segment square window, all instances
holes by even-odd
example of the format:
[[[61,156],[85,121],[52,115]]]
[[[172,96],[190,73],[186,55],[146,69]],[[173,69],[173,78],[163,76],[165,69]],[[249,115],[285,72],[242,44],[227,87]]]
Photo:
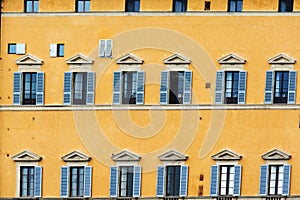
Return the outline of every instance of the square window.
[[[76,3],[76,12],[90,12],[90,0],[77,0]]]
[[[25,0],[25,4],[24,11],[27,13],[31,13],[38,12],[39,2],[39,0]]]
[[[243,0],[228,0],[228,12],[241,12],[242,10]]]
[[[140,0],[126,0],[125,11],[126,12],[139,12],[140,10]]]
[[[57,57],[64,57],[64,44],[57,44]]]
[[[8,46],[8,54],[16,54],[16,45],[17,47],[16,43],[9,43]]]
[[[173,12],[186,12],[187,10],[187,0],[173,0]]]
[[[279,6],[278,11],[281,12],[292,12],[293,10],[293,6],[294,0],[279,0]]]

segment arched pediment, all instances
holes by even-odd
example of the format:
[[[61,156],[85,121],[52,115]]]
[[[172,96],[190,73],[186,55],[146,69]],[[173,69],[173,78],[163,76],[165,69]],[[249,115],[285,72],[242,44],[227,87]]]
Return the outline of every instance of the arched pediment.
[[[265,160],[289,160],[291,156],[284,152],[277,149],[275,149],[273,150],[268,152],[262,155],[262,158]]]
[[[269,59],[268,62],[271,64],[293,64],[297,61],[295,59],[283,53],[281,53]]]
[[[130,54],[127,54],[123,56],[118,59],[117,59],[116,63],[119,64],[124,64],[128,65],[129,64],[142,64],[143,62],[143,60],[142,59],[138,57],[133,54],[129,53]]]
[[[26,150],[22,152],[17,154],[16,155],[12,157],[12,161],[13,160],[17,162],[34,162],[39,161],[43,158],[41,157],[40,156],[29,151]]]
[[[41,59],[30,54],[28,54],[19,58],[15,61],[17,65],[41,65],[43,64],[43,60],[41,60]]]
[[[142,158],[140,156],[131,152],[127,150],[123,150],[125,151],[122,151],[116,154],[112,155],[112,160],[115,161],[138,161]]]
[[[247,61],[245,59],[241,57],[236,54],[232,53],[229,54],[219,59],[218,62],[221,64],[243,64]]]
[[[234,152],[226,149],[212,156],[213,159],[217,161],[221,161],[219,160],[226,161],[239,160],[243,157]]]
[[[74,151],[62,157],[62,160],[66,162],[85,162],[90,160],[91,158],[84,154],[78,151]]]

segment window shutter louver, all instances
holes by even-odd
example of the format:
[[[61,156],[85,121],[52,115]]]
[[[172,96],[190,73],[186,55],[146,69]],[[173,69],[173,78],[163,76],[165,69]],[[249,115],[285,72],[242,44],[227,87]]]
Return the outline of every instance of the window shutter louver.
[[[218,104],[222,104],[223,102],[224,94],[223,96],[224,90],[224,71],[220,71],[220,70],[216,72],[216,80],[215,97],[215,103]]]
[[[122,72],[118,71],[116,71],[114,72],[113,85],[113,104],[120,104],[121,100],[121,87],[122,83],[121,85]]]
[[[111,166],[110,169],[110,197],[117,197],[118,185],[118,167],[116,166]]]
[[[245,104],[246,94],[246,88],[247,76],[247,72],[245,71],[240,71],[239,74],[239,82],[238,91],[239,89],[238,94],[238,104]]]
[[[268,179],[268,165],[261,165],[260,170],[260,184],[259,195],[263,196],[267,195],[267,191]]]
[[[274,82],[273,78],[274,80],[274,72],[273,70],[269,70],[267,71],[266,72],[266,77],[265,90],[265,94],[264,103],[267,104],[272,104],[273,100],[273,94]]]
[[[95,72],[88,72],[87,75],[87,91],[86,104],[89,105],[94,105],[94,98],[95,82]]]
[[[234,168],[234,188],[233,195],[236,196],[240,196],[241,180],[241,175],[242,169],[241,165],[236,165]]]
[[[188,166],[184,165],[181,166],[180,182],[180,196],[185,197],[183,196],[187,196],[188,179]]]
[[[20,105],[21,103],[21,99],[22,83],[22,73],[20,72],[16,72],[14,73],[13,92],[13,105]]]
[[[57,44],[50,44],[50,57],[56,57],[57,55]]]
[[[290,177],[291,165],[287,164],[284,165],[284,170],[283,185],[283,190],[282,195],[288,196],[290,191]]]
[[[144,79],[145,73],[143,72],[137,72],[137,91],[136,104],[144,104]]]
[[[141,177],[141,166],[135,166],[134,169],[133,184],[133,197],[140,197],[140,193]]]
[[[16,54],[21,55],[25,54],[26,52],[26,44],[24,43],[17,43],[16,46]]]
[[[68,193],[68,186],[69,180],[68,182],[69,176],[68,178],[69,174],[69,168],[70,167],[64,166],[62,167],[61,168],[61,173],[60,188],[60,196],[64,198],[67,198],[69,194]]]
[[[90,166],[85,166],[84,169],[84,197],[91,197],[91,191],[92,175],[92,167]]]
[[[164,192],[165,188],[164,189],[165,181],[165,167],[163,166],[158,166],[157,175],[156,190],[156,196],[158,197],[162,197],[164,196]]]
[[[192,87],[191,89],[192,85],[192,71],[185,71],[184,76],[184,89],[183,100],[183,104],[191,104],[191,95]]]
[[[71,105],[72,93],[72,72],[65,72],[64,75],[64,105]]]
[[[287,103],[290,104],[295,104],[296,94],[296,85],[297,71],[293,70],[292,69],[289,73],[289,78],[288,95],[288,99]]]
[[[113,43],[112,45],[112,40],[106,40],[105,51],[105,57],[111,57],[112,55],[112,47]]]
[[[218,179],[219,167],[218,165],[215,165],[211,166],[211,175],[210,179],[211,177],[210,184],[210,196],[217,196],[218,194]]]
[[[36,93],[36,105],[43,105],[44,103],[44,72],[37,72],[37,78]]]
[[[105,45],[106,41],[104,40],[100,40],[99,43],[99,57],[105,57]]]
[[[168,102],[168,92],[169,72],[167,71],[162,71],[161,74],[160,92],[160,104],[167,104]]]
[[[42,167],[38,166],[35,167],[34,182],[34,197],[41,197],[42,191]]]

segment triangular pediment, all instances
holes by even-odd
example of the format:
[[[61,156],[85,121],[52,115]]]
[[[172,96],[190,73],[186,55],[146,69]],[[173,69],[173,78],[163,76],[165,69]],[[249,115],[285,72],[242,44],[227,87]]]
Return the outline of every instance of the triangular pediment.
[[[192,61],[187,58],[181,55],[177,54],[173,54],[172,56],[168,57],[162,61],[166,64],[190,64],[191,62]]]
[[[112,158],[113,161],[138,161],[142,158],[140,156],[131,152],[127,150],[123,150],[125,151],[122,151],[118,153],[113,155]]]
[[[17,65],[39,65],[43,64],[43,60],[40,59],[30,54],[28,54],[19,58],[15,61]]]
[[[85,162],[90,160],[91,158],[84,154],[78,151],[74,151],[62,157],[62,160],[66,162]]]
[[[41,160],[42,158],[40,156],[29,151],[26,151],[26,150],[12,157],[12,161],[13,160],[17,162],[36,162]]]
[[[271,64],[293,64],[297,61],[295,59],[283,53],[281,53],[269,59],[268,62]]]
[[[218,62],[221,64],[243,64],[247,61],[245,59],[233,53],[231,53],[219,59]]]
[[[234,152],[226,149],[212,156],[213,159],[217,161],[220,160],[224,161],[229,160],[227,161],[232,160],[239,160],[243,157]]]
[[[267,154],[262,155],[262,158],[265,160],[289,160],[291,156],[284,152],[277,149],[275,149],[271,151],[266,153]]]
[[[69,64],[92,64],[94,61],[86,56],[82,54],[78,53],[80,54],[77,54],[66,60],[66,63]]]
[[[169,150],[171,151],[167,151],[167,152],[162,154],[159,156],[158,157],[159,160],[164,161],[183,161],[187,160],[188,156],[185,155],[175,150]]]
[[[130,53],[128,54],[127,54],[123,56],[118,59],[117,59],[116,63],[117,61],[117,64],[142,64],[143,62],[144,61],[140,58]]]

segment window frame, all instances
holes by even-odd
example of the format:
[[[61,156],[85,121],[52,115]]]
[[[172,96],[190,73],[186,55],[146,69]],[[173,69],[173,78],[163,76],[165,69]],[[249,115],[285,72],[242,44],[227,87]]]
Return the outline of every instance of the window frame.
[[[225,75],[224,79],[225,83],[224,94],[224,104],[238,104],[239,88],[240,77],[239,76],[240,71],[227,71],[229,70],[225,71]],[[231,74],[231,78],[229,81],[230,76],[228,75]],[[231,83],[230,84],[230,85],[227,84]]]
[[[289,79],[290,72],[288,71],[281,71],[277,70],[275,71],[274,72],[274,82],[273,103],[276,104],[287,104],[288,100],[289,81],[290,77]],[[279,81],[278,79],[279,77]]]
[[[83,197],[84,195],[84,166],[70,166],[69,171],[70,174],[69,175],[70,178],[69,179],[70,183],[69,192],[71,198],[74,197]],[[75,195],[74,193],[75,190]]]
[[[220,172],[219,173],[219,193],[221,196],[232,196],[234,193],[234,180],[235,170],[234,165],[220,165],[219,168]],[[222,191],[222,188],[225,188],[225,195]],[[222,187],[222,183],[224,183],[225,181],[225,187]],[[223,173],[223,169],[226,169],[226,171],[227,172]],[[223,176],[224,173],[225,175],[226,177]],[[231,190],[233,191],[230,191]]]
[[[73,72],[72,75],[72,104],[75,105],[84,105],[86,104],[87,90],[87,79],[88,73],[86,72]],[[76,98],[80,96],[82,97],[80,98]],[[81,77],[83,78],[80,78]]]
[[[118,173],[119,185],[118,196],[121,197],[133,197],[133,193],[134,179],[134,166],[119,166],[119,175]],[[123,196],[123,192],[121,192],[125,190],[125,194]],[[123,180],[123,177],[127,178],[125,179],[127,180]],[[126,172],[122,170],[126,169]],[[124,186],[126,187],[123,187]]]
[[[278,12],[293,12],[294,8],[294,0],[279,0],[278,3]],[[284,4],[286,5],[283,5]]]
[[[180,189],[181,175],[181,165],[167,165],[166,168],[166,181],[165,179],[166,185],[166,189],[165,194],[166,192],[166,197],[178,197],[180,193]]]
[[[140,12],[140,0],[125,0],[125,12]]]
[[[35,13],[39,12],[39,0],[24,0],[24,12],[27,13]],[[29,9],[28,4],[30,4],[30,11]]]
[[[23,87],[22,92],[22,105],[36,105],[37,97],[37,72],[23,72],[22,75],[22,83]],[[26,97],[28,94],[29,91],[29,98],[26,98]],[[28,89],[26,85],[29,85],[29,87]],[[29,80],[28,79],[28,74],[29,76]],[[29,82],[28,84],[28,80]]]
[[[90,0],[76,0],[75,11],[75,12],[79,13],[83,13],[90,12]],[[79,5],[81,3],[82,3],[82,7],[83,6],[81,10],[78,9],[80,8]]]
[[[243,0],[228,0],[228,7],[227,11],[230,12],[242,12],[243,10]],[[232,5],[234,2],[234,7],[232,7]]]
[[[188,0],[173,0],[172,11],[173,12],[187,12],[188,4]],[[179,9],[177,6],[178,3],[182,4],[181,5],[181,6]]]
[[[8,43],[8,54],[17,54],[17,43]],[[11,49],[12,48],[14,49]]]
[[[34,197],[34,179],[35,177],[34,166],[20,166],[20,197]],[[27,176],[25,182],[24,179],[25,174],[24,172],[26,170],[28,171]],[[24,187],[24,183],[26,183],[26,188],[22,188]],[[24,189],[26,192],[26,194],[23,194]]]

